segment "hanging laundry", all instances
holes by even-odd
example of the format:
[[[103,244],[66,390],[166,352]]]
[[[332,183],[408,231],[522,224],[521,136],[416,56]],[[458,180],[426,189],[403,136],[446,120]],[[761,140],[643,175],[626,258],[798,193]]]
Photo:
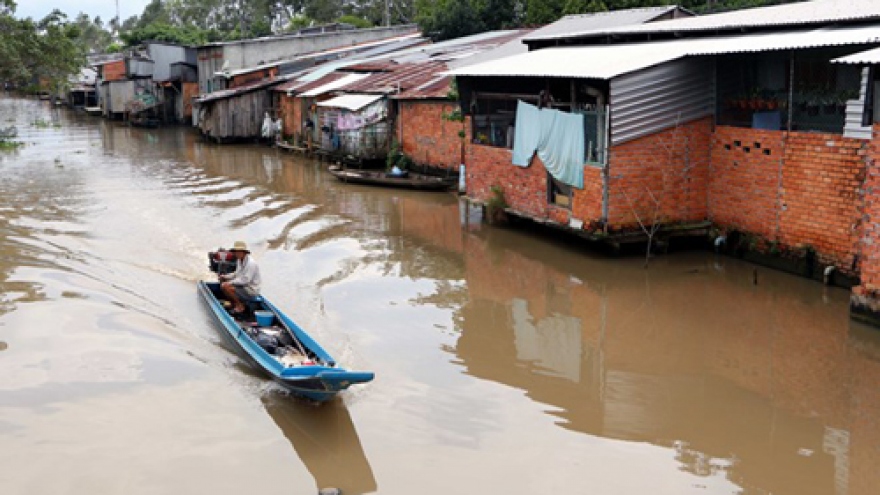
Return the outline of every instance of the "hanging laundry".
[[[562,112],[551,109],[542,109],[518,100],[514,144],[512,156],[512,164],[523,167],[528,167],[532,157],[536,152],[550,174],[559,181],[583,189],[583,170],[585,163],[584,115]]]

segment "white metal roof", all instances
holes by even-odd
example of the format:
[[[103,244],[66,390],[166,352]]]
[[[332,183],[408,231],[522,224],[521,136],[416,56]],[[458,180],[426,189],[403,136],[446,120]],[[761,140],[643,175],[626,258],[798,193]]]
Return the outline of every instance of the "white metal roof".
[[[611,45],[547,48],[450,71],[448,75],[473,76],[571,77],[578,78],[607,79],[686,56],[693,56],[798,49],[856,44],[880,44],[880,30],[875,25],[839,28],[827,28],[804,31],[704,38],[694,38],[669,41]]]
[[[492,49],[460,61],[453,61],[449,65],[453,68],[485,62],[491,60],[527,52],[529,47],[522,40],[535,37],[542,38],[546,36],[561,35],[576,32],[590,31],[601,28],[607,28],[644,23],[676,10],[677,6],[661,6],[657,7],[638,8],[587,14],[567,15],[552,23],[530,32],[519,38],[510,41]]]
[[[532,76],[610,79],[616,76],[682,57],[686,54],[680,49],[669,49],[659,44],[548,48],[448,71],[448,75],[465,76]]]
[[[705,31],[724,29],[747,28],[778,26],[804,26],[812,24],[827,24],[835,22],[880,19],[880,0],[814,0],[772,6],[738,10],[729,12],[662,21],[638,25],[607,27],[601,27],[574,32],[545,35],[531,35],[525,38],[529,41],[538,40],[547,40],[611,34],[624,34]]]
[[[305,92],[300,96],[309,97],[315,97],[329,92],[360,80],[370,75],[370,73],[352,73],[341,78]]]
[[[363,94],[344,94],[317,104],[319,106],[325,107],[344,108],[352,111],[356,111],[374,102],[383,97],[383,95]]]
[[[832,60],[833,63],[853,64],[866,65],[880,64],[880,48],[877,48],[860,52]]]

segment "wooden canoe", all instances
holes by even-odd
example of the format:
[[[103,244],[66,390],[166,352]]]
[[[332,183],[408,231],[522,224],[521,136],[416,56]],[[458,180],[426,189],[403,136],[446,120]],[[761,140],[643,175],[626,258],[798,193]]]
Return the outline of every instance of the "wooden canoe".
[[[373,372],[350,371],[340,367],[332,357],[309,335],[266,299],[261,297],[245,315],[232,315],[221,302],[223,298],[219,283],[198,281],[198,289],[225,337],[248,363],[267,375],[293,394],[320,402],[328,401],[351,385],[370,382],[375,377]],[[258,324],[253,315],[259,310],[271,313],[271,324]],[[267,336],[275,339],[275,345],[266,345]]]
[[[339,167],[330,167],[329,172],[341,181],[349,183],[430,191],[446,191],[452,188],[458,183],[458,179],[454,177],[438,177],[409,172],[403,177],[392,176],[383,171],[373,170],[350,169]]]

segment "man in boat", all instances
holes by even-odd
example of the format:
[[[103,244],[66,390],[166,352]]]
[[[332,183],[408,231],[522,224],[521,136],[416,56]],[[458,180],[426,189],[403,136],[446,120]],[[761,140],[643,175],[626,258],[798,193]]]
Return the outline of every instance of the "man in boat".
[[[237,240],[229,251],[233,253],[236,259],[236,269],[233,273],[218,275],[221,285],[221,289],[226,296],[233,304],[233,313],[243,313],[246,309],[246,304],[254,300],[259,294],[261,282],[261,277],[258,265],[251,256],[245,242]]]

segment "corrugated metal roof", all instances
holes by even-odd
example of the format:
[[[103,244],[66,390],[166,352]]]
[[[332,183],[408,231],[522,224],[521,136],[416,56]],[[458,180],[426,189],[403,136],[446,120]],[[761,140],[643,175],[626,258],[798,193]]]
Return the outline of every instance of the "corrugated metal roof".
[[[564,35],[575,32],[581,32],[623,26],[633,26],[642,24],[674,11],[680,7],[674,6],[667,6],[627,9],[565,16],[553,23],[536,30],[530,34],[525,36],[524,39],[539,39],[559,35]]]
[[[348,85],[370,76],[370,73],[350,73],[352,74],[347,74],[340,78],[317,87],[301,92],[300,95],[306,97],[315,97],[344,87]]]
[[[701,16],[662,21],[634,26],[602,27],[574,32],[538,36],[532,35],[526,38],[529,41],[601,36],[612,34],[635,34],[708,31],[768,27],[799,26],[876,19],[880,18],[880,0],[814,0],[773,6],[754,8]]]
[[[194,102],[203,103],[216,100],[228,98],[270,87],[284,82],[293,76],[282,76],[279,77],[251,82],[235,88],[217,91],[208,94],[200,98],[196,98]]]
[[[440,75],[436,75],[433,79],[425,83],[400,93],[391,97],[394,99],[406,100],[413,99],[444,99],[448,97],[452,80],[452,76]]]
[[[450,62],[450,67],[455,68],[467,66],[513,55],[528,52],[528,46],[522,41],[528,39],[567,34],[621,26],[637,25],[648,22],[677,10],[678,6],[663,6],[659,7],[638,8],[588,14],[568,15],[555,22],[520,36],[495,48],[465,59]]]
[[[368,77],[347,85],[343,89],[348,92],[392,94],[408,90],[423,84],[435,78],[437,74],[447,69],[444,62],[434,62],[403,64],[396,64],[388,62],[386,71],[373,73]]]
[[[880,48],[877,48],[860,52],[832,60],[832,63],[854,64],[867,65],[880,64]]]
[[[384,95],[351,94],[345,94],[322,102],[318,102],[317,105],[324,107],[344,108],[352,111],[356,111],[382,98]]]
[[[432,44],[423,44],[416,46],[409,46],[399,50],[373,54],[366,53],[358,56],[325,64],[299,79],[304,81],[315,80],[335,70],[348,68],[353,65],[379,61],[412,62],[433,59],[442,59],[449,54],[459,53],[463,51],[480,49],[485,50],[491,48],[521,35],[524,30],[503,30],[501,31],[492,31]]]
[[[290,94],[294,92],[303,92],[311,89],[316,88],[339,79],[348,74],[344,73],[340,73],[334,72],[314,81],[308,81],[292,80],[272,88],[273,91],[282,91],[287,92]]]
[[[846,45],[880,43],[880,30],[875,26],[860,26],[856,27],[829,28],[781,33],[767,33],[748,35],[685,39],[670,41],[612,45],[548,48],[473,66],[453,70],[446,73],[450,75],[471,76],[573,77],[578,78],[609,79],[627,73],[686,56],[758,52]]]

